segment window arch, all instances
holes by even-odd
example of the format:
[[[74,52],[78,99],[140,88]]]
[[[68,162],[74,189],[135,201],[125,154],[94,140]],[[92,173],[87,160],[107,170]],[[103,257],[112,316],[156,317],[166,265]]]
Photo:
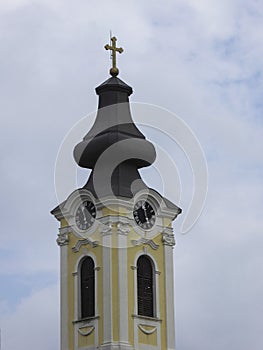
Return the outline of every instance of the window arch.
[[[80,274],[81,282],[81,318],[83,318],[95,316],[95,267],[93,259],[91,257],[87,257],[85,258],[84,258],[81,264]]]
[[[141,255],[137,261],[137,291],[138,311],[138,315],[146,316],[150,317],[154,317],[154,287],[153,268],[153,264],[151,259],[146,255]]]

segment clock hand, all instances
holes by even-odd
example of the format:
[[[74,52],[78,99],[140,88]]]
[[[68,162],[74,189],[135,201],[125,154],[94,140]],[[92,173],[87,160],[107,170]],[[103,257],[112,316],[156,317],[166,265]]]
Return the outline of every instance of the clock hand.
[[[142,206],[142,208],[144,212],[145,217],[147,224],[149,222],[148,215],[146,210],[145,203],[143,203]]]
[[[85,210],[86,210],[83,204],[81,207],[81,208],[83,216],[84,222],[86,225],[87,221]]]

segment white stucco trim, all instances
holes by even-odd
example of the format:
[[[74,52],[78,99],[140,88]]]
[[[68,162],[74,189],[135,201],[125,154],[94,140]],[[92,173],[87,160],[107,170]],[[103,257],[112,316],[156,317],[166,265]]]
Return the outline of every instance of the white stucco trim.
[[[128,343],[129,336],[128,331],[129,328],[128,323],[128,287],[127,264],[127,236],[119,234],[118,237],[118,276],[119,298],[119,338],[120,342]]]
[[[131,346],[126,344],[122,344],[114,342],[113,342],[109,344],[104,344],[98,349],[101,350],[136,350]]]
[[[90,329],[86,330],[88,331],[84,331],[81,329],[87,328],[89,327],[81,326],[83,327],[79,327],[78,331],[81,335],[85,336],[89,336],[95,329],[95,328],[94,326],[90,326]]]
[[[74,272],[72,273],[74,280],[74,320],[78,320],[80,317],[80,311],[79,313],[80,307],[79,308],[80,301],[80,297],[79,278],[79,274],[78,272]]]
[[[144,327],[149,325],[143,324],[139,324],[138,327],[144,334],[149,335],[150,335],[156,332],[157,328],[156,326],[152,326],[154,327],[150,330],[146,330],[148,329],[144,328]]]
[[[164,245],[164,257],[165,279],[165,285],[166,307],[166,322],[167,344],[167,350],[175,350],[175,328],[174,305],[174,273],[173,268],[174,264],[173,257],[173,250],[172,246]]]
[[[60,318],[61,330],[61,350],[68,349],[68,266],[67,259],[68,245],[62,245],[60,248],[60,303],[60,314],[61,320]]]
[[[92,226],[87,230],[80,230],[77,226],[75,221],[76,213],[78,206],[83,203],[84,200],[91,200],[94,204],[96,208],[96,200],[91,192],[85,189],[81,188],[76,190],[71,193],[67,199],[60,208],[61,214],[62,212],[62,217],[65,217],[70,226],[72,231],[74,235],[82,239],[83,238],[87,238],[94,233],[97,229],[99,225],[99,221],[95,220]],[[57,217],[60,217],[60,213],[59,216]]]
[[[110,248],[112,243],[112,239],[111,235],[106,235],[102,237],[102,241],[103,249],[102,247],[103,269],[103,286],[100,287],[103,288],[103,330],[104,328],[103,337],[103,344],[112,343],[113,341],[112,317],[112,249]]]
[[[74,332],[75,336],[74,345],[74,350],[93,350],[98,348],[98,323],[99,317],[93,317],[88,319],[75,322],[74,323]],[[94,345],[90,346],[80,347],[78,345],[78,338],[80,333],[83,336],[88,336],[93,333],[94,332],[95,337],[95,341]],[[82,332],[84,328],[90,328],[90,331],[86,332]]]
[[[133,315],[134,321],[134,341],[135,349],[146,350],[167,350],[165,349],[161,349],[161,325],[162,321],[157,319],[140,316]],[[157,344],[156,346],[144,344],[139,343],[138,332],[141,331],[145,334],[145,330],[143,331],[140,329],[146,326],[150,326],[153,327],[154,331],[152,332],[157,332]]]

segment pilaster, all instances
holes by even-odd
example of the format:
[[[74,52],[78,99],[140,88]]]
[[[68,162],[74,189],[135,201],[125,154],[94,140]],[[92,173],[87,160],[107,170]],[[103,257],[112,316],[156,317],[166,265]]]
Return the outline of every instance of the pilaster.
[[[112,235],[111,237],[112,230],[106,233],[102,238],[103,252],[102,251],[103,266],[102,270],[103,276],[103,345],[103,349],[107,346],[113,342],[113,338],[112,315],[112,263],[111,265],[112,257],[111,259],[112,251],[111,247]]]
[[[167,228],[163,231],[162,236],[164,251],[164,263],[165,285],[166,309],[166,323],[167,345],[167,350],[175,350],[175,329],[174,306],[174,270],[173,265],[174,267],[173,254],[173,248],[175,244],[175,241],[172,228]]]
[[[68,349],[68,264],[67,260],[68,252],[68,248],[70,232],[69,226],[64,228],[60,228],[57,240],[57,243],[60,247],[60,318],[61,330],[60,328],[61,336],[61,350]]]

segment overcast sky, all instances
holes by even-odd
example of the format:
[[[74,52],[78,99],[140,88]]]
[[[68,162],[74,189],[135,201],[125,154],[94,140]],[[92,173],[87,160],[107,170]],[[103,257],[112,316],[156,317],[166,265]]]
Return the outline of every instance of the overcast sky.
[[[0,4],[0,36],[1,176],[1,214],[2,218],[0,248],[0,324],[2,331],[2,350],[20,349],[57,350],[59,346],[59,250],[56,244],[58,222],[48,213],[57,203],[54,185],[54,171],[57,153],[65,136],[75,123],[96,109],[98,100],[93,89],[108,78],[109,54],[103,47],[108,42],[110,29],[118,38],[118,43],[126,50],[118,59],[120,78],[133,87],[131,101],[153,104],[169,110],[182,118],[197,137],[205,153],[208,165],[209,179],[208,195],[204,210],[197,223],[186,235],[179,232],[186,211],[174,225],[177,242],[175,250],[176,330],[177,350],[225,350],[263,350],[263,215],[262,161],[263,139],[262,99],[263,77],[263,3],[256,0],[231,0],[137,1],[2,0]],[[189,206],[189,189],[192,185],[191,170],[182,154],[178,152],[177,165],[182,182],[182,198],[179,205],[184,208]],[[156,178],[145,171],[145,182],[154,188]]]

